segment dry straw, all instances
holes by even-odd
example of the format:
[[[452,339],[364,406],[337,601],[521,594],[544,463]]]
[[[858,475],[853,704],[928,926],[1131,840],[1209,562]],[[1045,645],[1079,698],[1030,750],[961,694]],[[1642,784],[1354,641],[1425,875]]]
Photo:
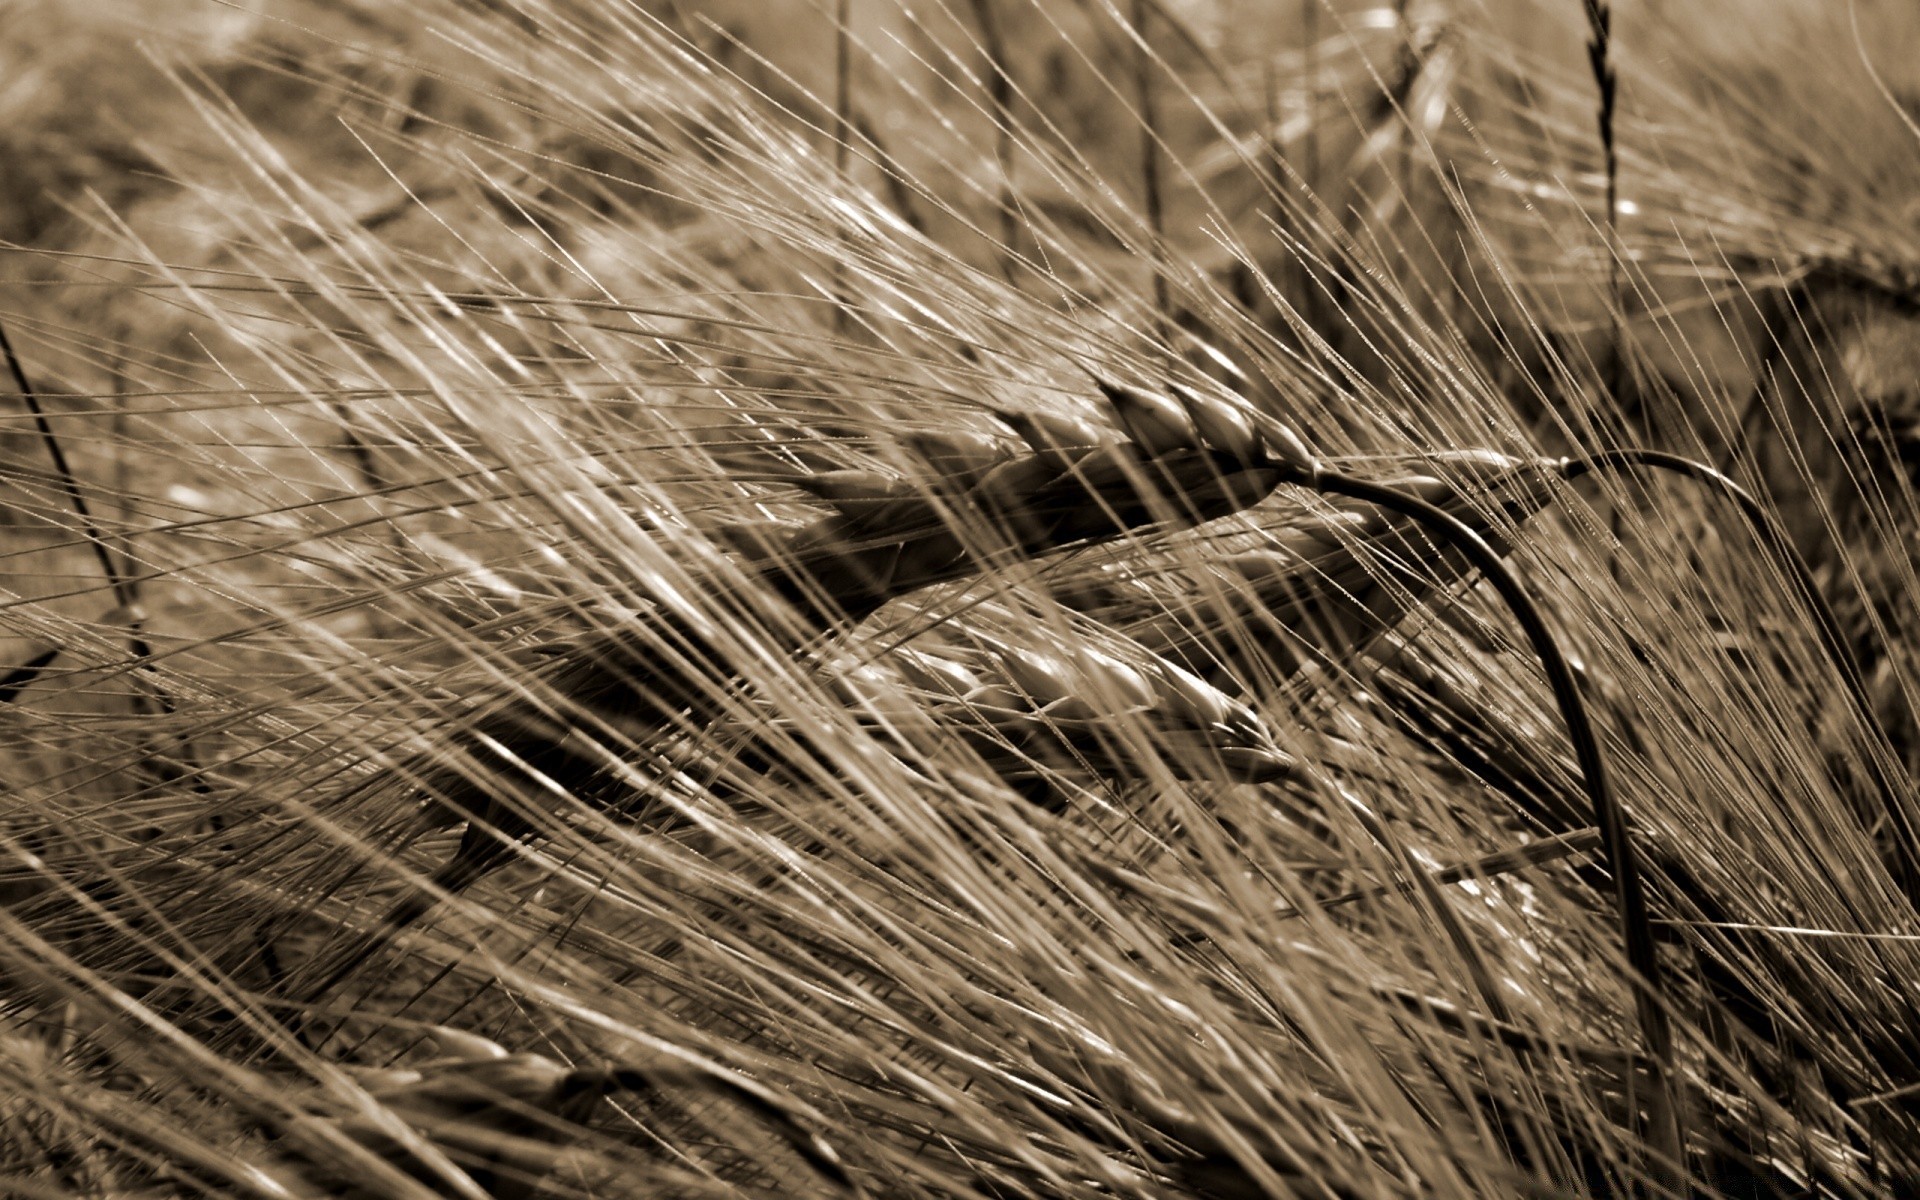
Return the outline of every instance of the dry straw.
[[[90,232],[4,315],[35,376],[79,395],[42,413],[17,362],[19,447],[66,464],[0,478],[8,538],[46,587],[3,605],[7,796],[0,803],[0,1189],[25,1193],[846,1194],[1049,1197],[1703,1193],[1871,1195],[1912,1171],[1913,787],[1885,731],[1913,662],[1892,610],[1846,594],[1913,571],[1867,538],[1799,565],[1783,532],[1842,530],[1855,491],[1883,534],[1911,513],[1911,491],[1828,434],[1886,425],[1814,394],[1859,357],[1839,333],[1861,308],[1910,312],[1912,241],[1870,203],[1806,204],[1854,151],[1782,115],[1803,84],[1848,89],[1845,67],[1745,82],[1663,26],[1635,25],[1634,105],[1650,133],[1622,135],[1610,10],[1553,5],[1566,63],[1544,67],[1475,9],[1430,5],[1349,21],[1309,0],[1310,45],[1262,45],[1258,21],[1207,30],[1205,6],[978,3],[888,26],[887,6],[841,4],[804,64],[751,28],[609,5],[417,3],[404,14],[436,39],[301,58],[300,39],[194,53],[184,102],[223,150],[163,164],[172,192]],[[1602,318],[1691,453],[1737,461],[1744,493],[1695,463],[1590,446]],[[1611,523],[1564,499],[1572,479],[1661,465],[1709,481],[1746,510],[1759,540],[1702,533],[1719,508],[1678,485],[1609,492]],[[423,1056],[407,1031],[423,1023],[494,1032]],[[1604,191],[1608,268],[1587,253]],[[1660,76],[1669,60],[1713,77],[1707,90]],[[1604,169],[1585,153],[1597,82]],[[94,296],[167,302],[104,317]],[[166,682],[133,705],[120,679]]]

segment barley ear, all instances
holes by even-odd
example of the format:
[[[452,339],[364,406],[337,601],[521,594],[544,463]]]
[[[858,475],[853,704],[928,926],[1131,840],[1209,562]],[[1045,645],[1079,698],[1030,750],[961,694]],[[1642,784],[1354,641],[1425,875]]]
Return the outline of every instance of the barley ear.
[[[850,468],[845,469],[794,475],[790,481],[794,486],[837,507],[866,505],[901,498],[912,493],[911,489],[896,479],[880,472]]]

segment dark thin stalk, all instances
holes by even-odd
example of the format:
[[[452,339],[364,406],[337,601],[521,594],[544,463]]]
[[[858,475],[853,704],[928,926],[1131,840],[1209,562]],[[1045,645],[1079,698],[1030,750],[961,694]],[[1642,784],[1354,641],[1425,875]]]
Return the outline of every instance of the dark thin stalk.
[[[340,424],[344,448],[347,452],[363,482],[373,491],[385,491],[391,486],[381,470],[371,448],[356,427],[350,407],[346,403],[336,401],[331,406]]]
[[[69,503],[80,524],[80,532],[94,555],[119,609],[129,619],[128,647],[136,663],[151,671],[152,648],[140,632],[139,591],[136,583],[121,570],[80,486],[74,471],[3,325],[0,325],[0,349],[18,394],[28,410]],[[160,683],[148,676],[145,687],[163,714],[171,714],[175,707],[171,696]],[[136,697],[136,709],[144,709],[144,703]]]
[[[1812,571],[1783,528],[1754,495],[1712,466],[1673,454],[1649,449],[1622,449],[1570,461],[1563,471],[1569,484],[1588,474],[1621,469],[1663,470],[1703,483],[1739,508],[1752,533],[1787,576],[1794,590],[1813,616],[1823,649],[1840,675],[1857,717],[1868,730],[1880,730],[1859,664],[1847,642],[1837,615],[1818,587]],[[1895,865],[1905,894],[1920,901],[1920,839],[1899,800],[1899,792],[1876,755],[1867,756],[1895,835]]]
[[[849,157],[852,126],[851,113],[851,54],[849,21],[851,0],[837,0],[835,20],[835,95],[833,132],[834,146],[833,150],[836,173],[844,175]]]
[[[851,38],[849,23],[851,0],[837,0],[835,12],[834,102],[833,121],[833,157],[836,179],[845,183],[851,146],[852,127]],[[833,271],[834,326],[836,335],[845,333],[849,315],[849,300],[846,292],[844,263],[836,262]]]
[[[1655,939],[1628,817],[1612,790],[1600,745],[1572,667],[1537,606],[1502,558],[1474,529],[1440,507],[1382,484],[1322,471],[1312,483],[1317,492],[1362,500],[1419,522],[1463,554],[1491,582],[1524,630],[1544,669],[1567,730],[1613,878],[1616,906],[1631,974],[1637,1017],[1655,1081],[1649,1102],[1651,1132],[1657,1153],[1682,1170],[1684,1138],[1667,1076],[1672,1060],[1672,1034],[1662,998],[1663,986]]]
[[[1398,78],[1385,97],[1392,102],[1402,128],[1396,146],[1391,169],[1392,178],[1407,212],[1411,215],[1417,211],[1413,197],[1415,141],[1417,129],[1406,101],[1420,74],[1422,53],[1415,41],[1415,32],[1408,20],[1408,0],[1395,0],[1395,27],[1400,38]]]
[[[917,211],[913,189],[909,186],[907,173],[899,164],[868,119],[856,112],[854,118],[856,132],[872,151],[881,171],[883,184],[897,212],[915,232],[926,233],[926,223]]]
[[[130,609],[138,599],[136,587],[123,576],[102,533],[36,392],[31,385],[4,326],[0,326],[0,349],[20,397],[34,419],[36,429],[53,465],[69,504],[81,523],[81,531],[98,562],[118,605]],[[147,657],[144,649],[139,656]]]
[[[1606,303],[1609,326],[1609,337],[1603,381],[1605,392],[1597,424],[1616,446],[1639,439],[1631,430],[1625,395],[1627,376],[1624,360],[1626,337],[1624,305],[1620,269],[1623,250],[1619,236],[1618,169],[1615,123],[1617,80],[1612,58],[1611,7],[1607,0],[1583,0],[1590,36],[1586,47],[1597,94],[1596,127],[1603,158],[1604,202],[1602,225],[1607,271]],[[1614,545],[1620,545],[1624,534],[1624,514],[1615,508],[1608,515],[1608,528]],[[1615,559],[1613,579],[1618,583],[1622,564]]]
[[[1320,150],[1318,111],[1319,78],[1321,69],[1318,24],[1318,0],[1301,0],[1301,31],[1303,62],[1303,92],[1307,114],[1303,138],[1301,174],[1310,195],[1319,192]]]
[[[1009,69],[1005,43],[992,0],[970,0],[981,34],[981,44],[987,60],[987,92],[995,126],[994,154],[998,179],[997,205],[999,212],[999,255],[1003,276],[1012,282],[1015,261],[1013,247],[1016,234],[1016,214],[1012,192],[1012,116],[1013,82]]]
[[[1154,62],[1147,34],[1149,6],[1146,0],[1133,0],[1130,15],[1135,41],[1134,50],[1135,88],[1141,131],[1140,154],[1144,212],[1150,235],[1150,257],[1156,331],[1164,338],[1171,309],[1168,281],[1163,267],[1165,220],[1159,151],[1160,132],[1152,78]]]
[[[1583,0],[1590,36],[1586,46],[1597,93],[1596,125],[1603,158],[1605,205],[1602,222],[1608,271],[1607,299],[1611,333],[1606,379],[1608,398],[1614,407],[1607,417],[1609,425],[1622,426],[1626,417],[1621,407],[1626,375],[1624,367],[1625,335],[1621,269],[1622,248],[1619,235],[1618,162],[1615,122],[1617,103],[1617,75],[1612,59],[1611,8],[1607,0]]]
[[[396,486],[382,468],[372,446],[357,427],[351,405],[344,400],[335,400],[330,405],[341,431],[344,450],[353,463],[363,488],[361,496],[372,508],[376,497],[392,494]],[[369,631],[375,638],[384,640],[393,634],[387,617],[380,605],[370,605],[366,610]],[[388,530],[390,543],[404,556],[407,551],[406,539],[399,526],[389,523]]]
[[[28,687],[61,652],[58,646],[36,655],[20,666],[12,669],[0,676],[0,704],[11,703],[17,699],[21,691]]]

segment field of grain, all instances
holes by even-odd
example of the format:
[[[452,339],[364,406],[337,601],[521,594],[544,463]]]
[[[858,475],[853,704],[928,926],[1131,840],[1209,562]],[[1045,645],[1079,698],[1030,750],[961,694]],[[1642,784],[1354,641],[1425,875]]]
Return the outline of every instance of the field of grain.
[[[1920,13],[1898,0],[1398,0],[645,0],[36,1],[11,7],[1,86],[0,256],[0,1196],[955,1197],[1867,1196],[1920,1194],[1920,617],[1914,467],[1920,453],[1920,58]]]

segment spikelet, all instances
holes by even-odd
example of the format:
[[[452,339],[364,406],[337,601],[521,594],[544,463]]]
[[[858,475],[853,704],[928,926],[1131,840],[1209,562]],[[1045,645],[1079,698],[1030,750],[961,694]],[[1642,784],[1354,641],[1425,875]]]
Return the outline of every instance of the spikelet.
[[[902,481],[879,472],[857,469],[842,469],[794,475],[790,480],[794,485],[829,503],[849,517],[857,517],[864,506],[902,499],[912,495],[912,488]]]
[[[1001,439],[989,434],[965,430],[902,434],[898,441],[918,466],[925,469],[920,473],[942,480],[947,488],[968,486],[988,471],[1011,457],[1011,451]]]
[[[1110,404],[1117,422],[1128,438],[1151,458],[1202,448],[1202,436],[1187,408],[1168,397],[1131,388],[1101,383],[1100,387]]]
[[[996,417],[1017,433],[1035,455],[1057,471],[1064,470],[1099,446],[1115,440],[1113,435],[1080,418],[1041,411],[1028,412],[999,410]]]
[[[1198,435],[1200,443],[1228,455],[1237,462],[1250,464],[1256,462],[1265,451],[1263,440],[1256,431],[1252,418],[1244,406],[1220,397],[1204,395],[1177,383],[1171,389]]]
[[[898,725],[904,722],[912,722],[920,711],[911,698],[900,690],[898,676],[878,664],[868,663],[829,676],[825,681],[826,690],[851,711],[875,716]]]
[[[965,665],[946,656],[903,648],[888,657],[909,685],[936,696],[963,697],[981,686],[980,678]]]
[[[1206,395],[1182,385],[1174,385],[1175,398],[1103,382],[1099,385],[1121,430],[1151,457],[1205,448],[1237,466],[1258,466],[1281,471],[1289,482],[1310,483],[1318,469],[1318,459],[1292,429],[1273,417],[1235,400]]]
[[[1025,758],[1064,769],[1087,769],[1114,785],[1137,777],[1150,760],[1178,778],[1201,782],[1274,783],[1297,774],[1297,763],[1277,747],[1252,708],[1185,670],[1109,633],[1101,639],[1113,649],[1075,638],[1056,649],[978,647],[972,674],[983,682],[963,697],[963,703],[939,708],[941,723],[991,733],[1020,756],[986,753],[990,764],[1018,787],[1032,775]],[[993,739],[974,738],[975,746],[993,745]]]
[[[1062,655],[1036,649],[1004,655],[1000,662],[1002,673],[1036,710],[1045,710],[1052,706],[1067,704],[1076,700],[1082,679]]]
[[[1156,706],[1159,696],[1150,670],[1143,670],[1094,644],[1079,644],[1074,647],[1074,661],[1080,668],[1087,685],[1083,694],[1101,701],[1099,712],[1091,715],[1111,715],[1150,710]]]
[[[1249,408],[1246,413],[1252,422],[1261,442],[1262,463],[1282,469],[1290,482],[1311,483],[1321,468],[1318,456],[1313,453],[1295,430],[1269,414]]]

